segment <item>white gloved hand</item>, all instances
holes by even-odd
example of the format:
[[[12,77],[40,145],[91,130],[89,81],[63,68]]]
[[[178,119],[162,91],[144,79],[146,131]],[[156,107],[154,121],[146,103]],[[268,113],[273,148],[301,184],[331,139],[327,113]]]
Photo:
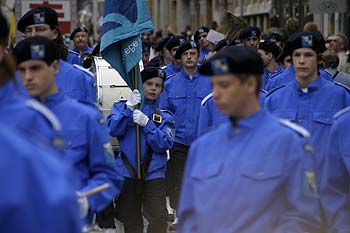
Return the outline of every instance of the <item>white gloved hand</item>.
[[[134,123],[138,124],[143,127],[148,123],[149,119],[142,111],[138,110],[134,110],[133,115],[133,119]]]
[[[78,200],[79,208],[80,212],[80,216],[82,219],[86,217],[88,213],[89,207],[89,203],[87,197],[79,197]]]
[[[126,104],[129,109],[133,111],[135,109],[136,105],[140,103],[141,101],[141,95],[139,91],[135,89],[135,91],[134,89],[130,98],[126,103]]]

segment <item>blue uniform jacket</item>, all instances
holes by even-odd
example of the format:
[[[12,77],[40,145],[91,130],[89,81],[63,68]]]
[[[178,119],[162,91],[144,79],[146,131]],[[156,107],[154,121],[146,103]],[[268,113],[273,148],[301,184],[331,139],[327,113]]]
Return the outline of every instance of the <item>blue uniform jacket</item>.
[[[41,232],[60,233],[76,233],[81,232],[81,223],[78,210],[77,199],[71,175],[63,161],[58,158],[57,152],[37,142],[36,135],[26,131],[10,128],[7,123],[0,120],[1,124],[0,137],[0,185],[1,189],[0,196],[0,220],[1,232],[12,233],[24,232],[31,233]]]
[[[68,50],[67,56],[67,60],[66,60],[69,64],[74,65],[74,64],[81,65],[81,58],[78,52],[72,51],[73,50]]]
[[[200,56],[198,62],[199,64],[203,63],[203,62],[205,58],[210,52],[211,51],[205,48],[201,48],[199,52],[200,54]]]
[[[236,130],[230,121],[221,125],[216,129],[199,138],[191,146],[186,164],[179,209],[179,233],[213,233],[232,232],[236,233],[275,232],[319,232],[320,222],[320,212],[317,195],[317,189],[314,180],[312,157],[312,148],[307,141],[308,131],[289,122],[282,122],[263,109],[245,119],[238,121]]]
[[[164,85],[164,90],[160,98],[160,108],[168,110],[174,114],[176,130],[175,135],[175,142],[185,145],[190,145],[197,136],[199,112],[201,106],[201,102],[211,91],[210,79],[206,76],[200,75],[198,72],[194,73],[192,79],[182,70],[182,71],[166,81]]]
[[[321,175],[325,150],[324,146],[327,142],[327,136],[329,135],[333,119],[333,115],[350,104],[350,98],[349,91],[344,87],[326,80],[322,78],[318,77],[314,82],[309,85],[307,93],[304,93],[301,89],[296,80],[287,84],[287,85],[269,93],[265,101],[265,107],[273,114],[281,118],[287,119],[302,126],[311,132],[311,143],[315,146],[317,171]]]
[[[82,52],[87,52],[91,53],[93,50],[94,49],[88,46],[84,48]],[[78,50],[75,46],[72,51],[78,54],[80,54],[79,48]],[[75,64],[77,63],[72,63]],[[80,65],[82,64],[77,64]]]
[[[269,82],[271,78],[275,77],[280,74],[284,71],[283,67],[279,65],[276,71],[272,72],[267,71],[269,70],[264,69],[264,72],[262,78],[262,85],[261,89],[265,90],[266,86]]]
[[[66,62],[60,59],[60,67],[59,71],[56,76],[56,84],[59,89],[70,97],[77,100],[86,102],[95,103],[97,102],[97,99],[95,78],[86,72],[73,66]]]
[[[269,81],[265,86],[265,90],[269,92],[294,80],[295,80],[295,73],[294,68],[295,67],[291,66],[289,68],[285,70],[281,73],[273,76],[271,76]],[[333,82],[333,79],[331,75],[327,72],[321,69],[319,70],[320,74],[320,77],[324,78],[326,80]]]
[[[146,126],[141,128],[141,162],[143,165],[148,148],[151,148],[153,152],[152,157],[148,171],[148,176],[144,178],[147,180],[165,177],[167,155],[166,151],[172,147],[174,139],[175,124],[171,113],[167,111],[161,111],[162,121],[158,128],[152,120],[152,116],[155,112],[156,108],[156,104],[145,103],[142,112],[148,116],[149,120]],[[136,152],[136,136],[135,123],[133,122],[132,111],[125,107],[126,100],[114,104],[110,114],[107,118],[107,127],[111,136],[117,137],[120,144],[120,150],[127,158],[136,172],[137,171]],[[129,173],[120,155],[117,158],[117,164],[120,172],[124,177],[134,178]]]
[[[202,101],[200,110],[198,128],[198,136],[199,136],[213,128],[224,122],[228,119],[228,117],[220,113],[219,109],[216,106],[213,98],[212,97],[212,93],[211,93]],[[260,90],[259,95],[259,101],[261,106],[263,106],[267,92],[263,90]]]
[[[99,185],[106,183],[110,183],[110,188],[88,197],[90,209],[94,211],[100,211],[105,208],[108,203],[119,194],[122,186],[122,178],[117,171],[111,147],[109,141],[109,137],[103,121],[102,115],[92,107],[87,106],[67,97],[62,93],[56,93],[46,98],[46,106],[55,113],[62,124],[62,133],[66,143],[65,150],[65,158],[73,168],[79,181],[78,188],[78,192],[85,192]]]
[[[327,155],[325,159],[326,168],[322,177],[321,186],[321,192],[323,200],[323,204],[326,211],[328,223],[328,232],[335,232],[344,233],[349,232],[350,226],[350,200],[349,196],[350,192],[350,127],[350,107],[347,107],[336,114],[334,122],[331,130],[327,148]]]
[[[61,125],[59,121],[55,115],[46,107],[37,101],[38,100],[31,99],[26,96],[22,96],[17,90],[15,85],[12,81],[8,81],[4,86],[0,87],[0,121],[5,124],[11,126],[16,126],[30,131],[40,137],[44,141],[53,146],[58,148],[62,146],[62,142],[60,130],[61,130]]]
[[[172,64],[170,64],[166,65],[162,70],[166,73],[166,79],[168,79],[170,75],[171,78],[172,77],[176,74],[180,72],[182,70],[182,66],[176,66]]]

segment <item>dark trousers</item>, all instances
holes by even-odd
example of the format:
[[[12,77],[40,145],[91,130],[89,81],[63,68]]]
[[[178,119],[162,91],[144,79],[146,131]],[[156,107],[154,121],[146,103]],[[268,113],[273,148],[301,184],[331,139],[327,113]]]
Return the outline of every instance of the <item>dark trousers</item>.
[[[168,160],[167,167],[167,189],[170,201],[170,204],[171,208],[176,209],[178,205],[180,194],[182,184],[182,180],[188,153],[189,147],[182,144],[176,143],[174,143],[174,145],[170,151],[170,159]]]
[[[149,223],[147,230],[148,233],[166,233],[167,229],[166,195],[165,180],[163,179],[154,179],[145,181],[141,181],[141,189],[139,187],[140,181],[126,178],[121,194],[116,202],[116,217],[124,224],[124,233],[143,233],[143,215]]]

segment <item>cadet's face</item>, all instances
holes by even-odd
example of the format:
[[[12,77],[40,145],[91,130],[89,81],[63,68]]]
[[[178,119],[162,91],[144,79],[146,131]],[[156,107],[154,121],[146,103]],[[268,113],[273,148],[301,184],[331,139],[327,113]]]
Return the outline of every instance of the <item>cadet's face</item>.
[[[291,56],[286,56],[288,57],[285,57],[283,61],[283,65],[284,69],[287,69],[292,65]]]
[[[201,48],[209,46],[209,41],[207,39],[208,33],[206,32],[202,33],[201,33],[198,38],[198,43]]]
[[[308,79],[312,78],[316,76],[317,78],[318,66],[317,53],[313,50],[309,48],[300,48],[295,50],[294,49],[292,56],[292,61],[295,71],[296,77],[302,79]]]
[[[247,38],[243,40],[243,43],[245,47],[250,47],[257,48],[259,42],[259,38],[257,37],[249,37],[251,38]]]
[[[171,53],[168,49],[164,48],[163,48],[162,52],[162,56],[163,56],[165,61],[169,61],[173,60],[173,57]]]
[[[158,77],[154,77],[154,78],[149,79],[143,83],[144,97],[146,102],[152,102],[156,100],[160,95],[163,89],[163,81],[162,79]]]
[[[143,53],[142,56],[142,61],[144,66],[146,66],[148,63],[149,62],[150,54],[149,52],[145,52],[147,53]]]
[[[271,55],[273,54],[264,51],[264,50],[259,49],[258,52],[258,53],[262,59],[265,65],[267,65],[271,59]]]
[[[213,87],[213,97],[217,106],[221,113],[233,117],[241,117],[241,112],[246,104],[247,98],[248,93],[252,91],[247,82],[241,83],[239,79],[235,76],[231,74],[225,75],[215,75],[211,77],[211,83]],[[255,95],[255,90],[253,90],[253,95]]]
[[[193,48],[182,53],[181,58],[181,62],[183,67],[186,68],[193,68],[197,66],[197,63],[199,58],[199,54],[197,49]]]
[[[73,40],[75,47],[76,47],[80,50],[83,50],[86,46],[87,48],[88,42],[88,34],[85,32],[79,32],[74,35]]]
[[[18,65],[18,69],[20,73],[23,84],[30,96],[35,97],[44,98],[54,93],[56,89],[55,79],[55,75],[56,75],[59,69],[59,64],[56,60],[50,65],[43,61],[39,60],[28,60],[23,62]]]
[[[48,24],[33,24],[35,25],[30,25],[25,28],[25,36],[28,37],[39,36],[43,36],[48,38],[52,40],[55,38],[56,34],[54,30],[52,30]]]
[[[176,53],[179,47],[180,46],[176,46],[172,48],[170,52],[173,59],[174,59]]]

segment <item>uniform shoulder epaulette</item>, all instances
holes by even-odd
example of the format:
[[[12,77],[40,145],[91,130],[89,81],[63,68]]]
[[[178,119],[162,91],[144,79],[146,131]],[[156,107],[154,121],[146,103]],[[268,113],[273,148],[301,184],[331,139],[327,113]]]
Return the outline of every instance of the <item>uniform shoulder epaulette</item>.
[[[205,97],[201,102],[201,106],[204,106],[207,101],[213,96],[213,93],[211,93]]]
[[[162,70],[164,70],[167,66],[168,65],[165,65],[159,68]]]
[[[269,92],[263,89],[258,90],[263,93],[268,94]]]
[[[171,116],[175,116],[174,115],[171,111],[162,109],[159,111],[170,114]]]
[[[279,119],[279,122],[283,125],[293,130],[298,133],[302,136],[306,138],[310,138],[311,136],[310,132],[308,131],[304,128],[288,120],[284,119]]]
[[[72,50],[68,50],[68,52],[75,55],[80,56],[80,54],[79,53]]]
[[[81,66],[76,64],[73,64],[73,68],[74,67],[88,74],[93,77],[94,77],[94,74],[88,70]]]
[[[266,98],[267,97],[271,95],[271,94],[280,89],[286,86],[286,84],[283,84],[279,86],[272,89],[273,90],[268,91]]]
[[[179,73],[176,73],[172,74],[166,77],[167,80],[177,75]]]
[[[282,73],[284,72],[282,71],[278,72],[277,72],[273,74],[269,77],[269,79],[273,79],[277,76],[278,76]]]
[[[349,112],[350,110],[350,106],[347,107],[343,109],[342,109],[336,113],[335,113],[333,118],[336,119],[347,112]]]
[[[350,92],[349,86],[348,88],[346,85],[345,85],[341,83],[335,81],[334,84],[335,84],[344,88],[349,92]]]
[[[52,126],[54,130],[59,131],[62,129],[60,121],[57,118],[53,112],[46,107],[40,103],[32,99],[28,99],[26,102],[26,105],[31,108],[42,114],[50,123]]]
[[[323,70],[324,72],[333,77],[333,75],[328,71],[324,69]]]

